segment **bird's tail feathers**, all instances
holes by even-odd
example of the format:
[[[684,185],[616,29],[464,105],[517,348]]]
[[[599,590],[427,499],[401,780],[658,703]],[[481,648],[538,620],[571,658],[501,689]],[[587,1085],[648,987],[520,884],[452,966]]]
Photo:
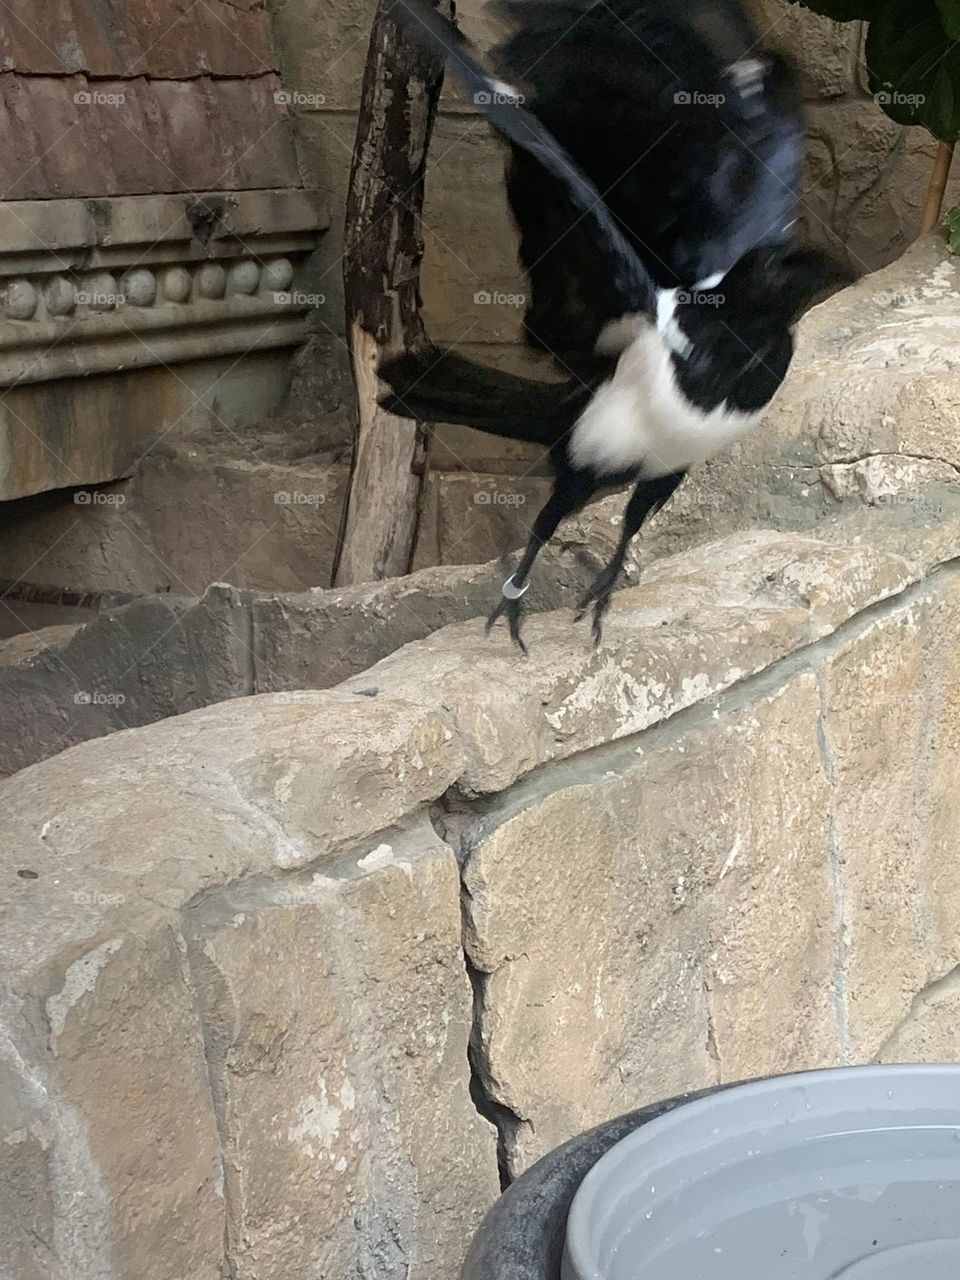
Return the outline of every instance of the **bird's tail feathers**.
[[[405,353],[382,362],[378,374],[391,390],[380,399],[381,406],[392,414],[420,421],[463,424],[500,437],[552,446],[576,419],[589,398],[590,388],[579,383],[555,383],[539,382],[471,362],[457,354],[430,347],[421,351]]]

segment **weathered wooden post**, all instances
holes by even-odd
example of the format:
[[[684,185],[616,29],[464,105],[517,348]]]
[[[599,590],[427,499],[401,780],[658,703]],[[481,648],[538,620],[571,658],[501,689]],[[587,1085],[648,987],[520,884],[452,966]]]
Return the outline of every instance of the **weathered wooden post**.
[[[362,89],[360,112],[346,208],[344,269],[346,329],[357,399],[357,422],[349,491],[342,519],[334,585],[345,585],[409,572],[427,463],[427,442],[424,430],[379,409],[376,370],[379,359],[425,340],[420,313],[419,272],[423,251],[422,214],[426,156],[443,79],[442,63],[420,47],[393,16],[393,0],[380,0],[373,24]]]

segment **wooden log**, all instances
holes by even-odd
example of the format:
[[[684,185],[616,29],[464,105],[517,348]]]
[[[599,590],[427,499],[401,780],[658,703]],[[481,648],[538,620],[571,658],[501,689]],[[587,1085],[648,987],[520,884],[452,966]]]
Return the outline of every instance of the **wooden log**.
[[[940,141],[938,147],[925,198],[921,221],[920,234],[925,234],[933,230],[940,221],[946,189],[955,151],[956,144]]]
[[[422,212],[426,156],[443,79],[442,63],[419,47],[391,15],[391,0],[380,0],[373,24],[363,82],[360,111],[346,207],[344,270],[346,329],[357,400],[356,434],[348,496],[342,519],[333,585],[344,585],[404,574],[410,570],[427,467],[427,438],[423,428],[379,409],[376,369],[380,358],[419,346],[425,339],[420,312],[419,271],[423,253]]]

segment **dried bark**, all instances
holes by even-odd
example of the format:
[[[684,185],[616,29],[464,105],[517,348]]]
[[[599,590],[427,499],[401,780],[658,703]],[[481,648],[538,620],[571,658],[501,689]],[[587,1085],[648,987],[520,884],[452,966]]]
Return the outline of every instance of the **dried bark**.
[[[442,63],[415,43],[391,14],[392,0],[380,0],[370,39],[346,210],[344,274],[347,337],[357,398],[357,423],[349,492],[344,511],[334,585],[344,585],[402,574],[410,571],[427,463],[427,437],[422,427],[384,412],[378,405],[377,364],[382,357],[418,347],[425,339],[420,312],[419,271],[423,252],[422,213],[426,156],[443,79]]]

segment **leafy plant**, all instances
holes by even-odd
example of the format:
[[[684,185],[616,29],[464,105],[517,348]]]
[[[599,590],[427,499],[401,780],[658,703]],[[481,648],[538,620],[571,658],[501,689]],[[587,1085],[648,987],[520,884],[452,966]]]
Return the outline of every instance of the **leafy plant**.
[[[871,92],[886,114],[902,125],[922,125],[941,142],[952,144],[960,137],[960,0],[791,0],[815,12],[841,22],[860,20],[868,23],[865,56]]]

